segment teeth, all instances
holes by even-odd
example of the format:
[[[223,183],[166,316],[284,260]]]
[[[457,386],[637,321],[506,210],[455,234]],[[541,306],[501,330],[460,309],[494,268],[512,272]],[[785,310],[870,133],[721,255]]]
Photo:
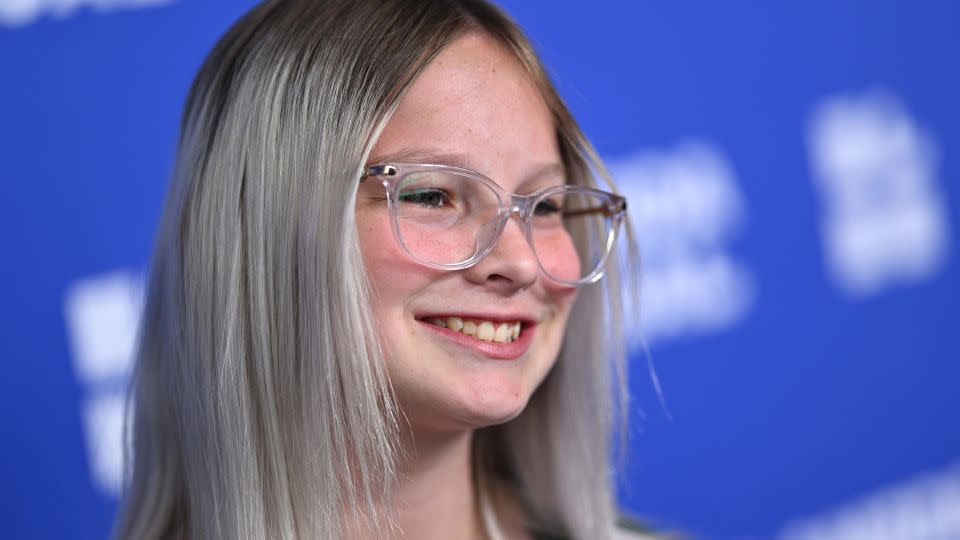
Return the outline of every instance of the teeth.
[[[491,341],[494,336],[494,327],[492,323],[488,321],[484,321],[479,324],[476,335],[478,339],[486,341]]]
[[[505,343],[511,338],[512,330],[512,326],[506,323],[502,323],[497,327],[493,337],[493,340],[499,343]]]
[[[473,336],[480,340],[501,343],[509,343],[517,340],[520,334],[522,325],[520,321],[509,323],[495,323],[491,321],[477,321],[465,320],[459,317],[451,316],[444,319],[437,317],[428,320],[431,324]]]
[[[464,323],[462,319],[458,317],[448,317],[446,327],[452,330],[459,331],[464,328]]]

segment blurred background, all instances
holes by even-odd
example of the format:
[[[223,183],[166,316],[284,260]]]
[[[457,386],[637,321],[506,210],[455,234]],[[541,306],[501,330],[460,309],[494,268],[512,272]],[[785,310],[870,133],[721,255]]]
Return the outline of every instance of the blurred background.
[[[528,30],[568,103],[627,194],[645,260],[643,306],[632,331],[630,451],[618,474],[621,506],[656,527],[703,539],[960,539],[960,268],[957,260],[960,211],[960,3],[894,0],[556,2],[504,1],[500,3]],[[180,110],[193,75],[219,35],[254,2],[181,0],[0,0],[0,228],[3,244],[0,403],[0,538],[106,538],[118,502],[123,395],[148,259],[174,155]],[[649,373],[655,366],[663,402]]]

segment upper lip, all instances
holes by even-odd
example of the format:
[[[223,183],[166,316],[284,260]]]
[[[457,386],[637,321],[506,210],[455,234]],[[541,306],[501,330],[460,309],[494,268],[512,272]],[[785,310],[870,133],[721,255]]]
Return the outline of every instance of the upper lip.
[[[438,318],[458,317],[466,320],[500,322],[513,322],[518,321],[529,324],[537,321],[537,317],[529,313],[519,312],[501,312],[495,313],[475,311],[449,310],[436,310],[427,312],[426,311],[415,314],[415,319],[420,320]]]

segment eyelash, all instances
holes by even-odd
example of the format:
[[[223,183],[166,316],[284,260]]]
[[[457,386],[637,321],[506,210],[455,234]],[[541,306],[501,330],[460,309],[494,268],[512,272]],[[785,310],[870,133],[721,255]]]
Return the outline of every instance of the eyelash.
[[[398,199],[402,202],[409,202],[425,207],[432,207],[436,208],[440,206],[422,202],[422,200],[414,200],[424,195],[431,196],[438,195],[442,198],[441,203],[449,202],[449,198],[441,189],[419,189],[400,194]]]
[[[534,210],[534,215],[551,215],[563,213],[562,212],[561,206],[552,201],[548,200],[544,200],[539,202]],[[547,212],[545,213],[540,212],[542,207],[546,207]]]

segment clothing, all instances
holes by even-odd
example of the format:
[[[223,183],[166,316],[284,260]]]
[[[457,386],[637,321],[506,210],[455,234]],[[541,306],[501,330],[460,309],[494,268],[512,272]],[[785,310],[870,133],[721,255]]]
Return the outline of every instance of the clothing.
[[[617,521],[617,528],[614,538],[616,540],[668,540],[674,537],[661,536],[653,533],[651,529],[638,521],[627,516],[621,516]],[[530,531],[533,540],[571,540],[568,536],[563,535],[559,536],[547,534],[535,531]]]

